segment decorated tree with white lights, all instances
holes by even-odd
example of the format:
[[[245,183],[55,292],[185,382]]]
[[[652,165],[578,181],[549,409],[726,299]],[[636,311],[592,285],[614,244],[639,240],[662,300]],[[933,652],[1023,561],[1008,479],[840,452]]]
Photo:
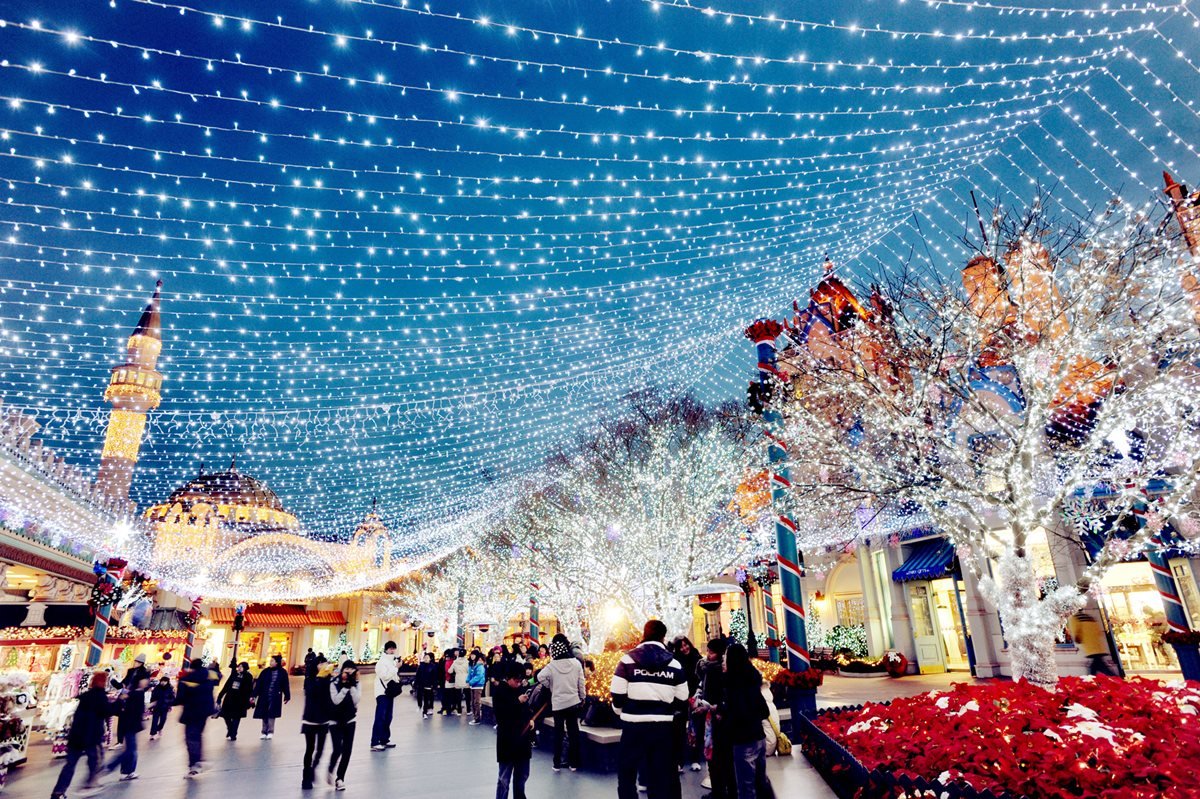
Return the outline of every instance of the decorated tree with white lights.
[[[538,577],[545,603],[561,614],[587,621],[595,638],[603,638],[602,629],[624,618],[637,625],[652,617],[662,618],[673,632],[683,630],[689,622],[689,599],[680,594],[690,583],[711,578],[746,555],[747,531],[731,501],[745,462],[746,429],[741,415],[732,407],[708,408],[689,397],[671,398],[649,391],[630,395],[621,413],[601,421],[593,435],[547,460],[544,486],[518,505],[499,532],[514,548],[526,553]]]
[[[1180,543],[1196,536],[1194,495],[1200,460],[1200,382],[1196,366],[1197,338],[1187,279],[1189,261],[1169,225],[1116,206],[1086,221],[1063,225],[1039,201],[1024,215],[996,214],[989,230],[979,223],[987,242],[956,279],[933,267],[904,264],[878,275],[865,305],[831,275],[815,291],[832,310],[833,328],[812,336],[803,312],[786,327],[788,343],[779,354],[780,377],[767,401],[779,404],[787,420],[787,439],[804,445],[792,476],[795,497],[815,524],[802,524],[802,546],[829,542],[820,518],[849,517],[862,507],[919,507],[953,542],[961,565],[979,575],[982,593],[999,611],[1016,678],[1047,686],[1058,680],[1053,647],[1068,618],[1086,603],[1107,568],[1170,534]],[[1073,583],[1039,585],[1028,544],[1039,530],[1061,545],[1080,546],[1082,534],[1107,536],[1103,549]]]

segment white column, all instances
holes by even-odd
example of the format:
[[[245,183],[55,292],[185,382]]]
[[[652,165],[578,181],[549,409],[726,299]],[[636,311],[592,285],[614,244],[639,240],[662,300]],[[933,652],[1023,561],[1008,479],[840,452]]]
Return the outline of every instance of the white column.
[[[1002,645],[1002,634],[997,613],[988,608],[980,591],[978,579],[970,570],[964,570],[963,576],[964,592],[963,601],[965,605],[964,612],[975,658],[976,677],[997,677],[1001,675],[1001,668],[999,650]]]
[[[887,648],[887,638],[883,626],[885,622],[882,618],[882,610],[879,605],[878,584],[873,563],[872,550],[861,546],[856,557],[864,599],[866,635],[869,655],[878,658]]]
[[[891,595],[891,619],[893,648],[904,655],[915,669],[916,662],[916,650],[908,608],[906,593],[903,585],[891,579],[891,573],[901,566],[903,562],[902,553],[899,547],[887,547],[886,556],[889,572],[887,584]]]

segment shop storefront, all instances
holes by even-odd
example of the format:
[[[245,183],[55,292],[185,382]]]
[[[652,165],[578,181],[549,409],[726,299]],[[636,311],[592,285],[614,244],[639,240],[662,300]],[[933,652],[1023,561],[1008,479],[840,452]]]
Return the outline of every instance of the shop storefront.
[[[916,651],[917,666],[920,673],[937,673],[947,671],[969,671],[973,665],[973,657],[966,620],[965,589],[952,543],[941,537],[924,539],[903,545],[905,558],[901,566],[893,571],[892,580],[903,585]]]
[[[257,605],[246,608],[243,630],[235,636],[233,629],[234,607],[212,607],[207,614],[205,652],[223,665],[233,660],[235,645],[237,661],[247,663],[255,673],[268,665],[272,656],[279,655],[289,668],[301,665],[308,648],[330,655],[346,625],[345,615],[341,611],[309,610],[303,607],[279,605]]]

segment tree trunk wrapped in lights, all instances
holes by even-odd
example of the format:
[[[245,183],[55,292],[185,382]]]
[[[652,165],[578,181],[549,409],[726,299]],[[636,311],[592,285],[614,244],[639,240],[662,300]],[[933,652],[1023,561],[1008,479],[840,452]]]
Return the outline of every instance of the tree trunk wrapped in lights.
[[[979,575],[982,594],[998,609],[1016,677],[1047,687],[1058,680],[1053,647],[1069,616],[1084,605],[1108,567],[1141,551],[1160,530],[1184,546],[1200,532],[1193,510],[1200,456],[1198,344],[1186,283],[1188,260],[1161,224],[1115,211],[1062,232],[1040,201],[1021,217],[996,214],[985,249],[961,271],[961,285],[945,278],[951,270],[907,264],[876,276],[869,304],[860,304],[848,287],[830,273],[813,292],[812,301],[789,321],[778,367],[791,388],[782,402],[788,441],[804,441],[809,460],[821,466],[791,477],[795,498],[826,518],[871,504],[876,510],[917,506],[951,539],[962,567]],[[1043,533],[1082,546],[1081,535],[1098,535],[1105,544],[1076,583],[1039,585],[1030,548]],[[803,523],[802,547],[826,544],[843,533]],[[1125,524],[1138,514],[1153,518],[1153,524]]]

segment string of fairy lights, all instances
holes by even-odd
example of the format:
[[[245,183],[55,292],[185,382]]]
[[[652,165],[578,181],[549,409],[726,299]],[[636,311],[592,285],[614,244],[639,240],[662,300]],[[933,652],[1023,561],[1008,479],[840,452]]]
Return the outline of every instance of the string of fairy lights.
[[[804,295],[827,256],[841,271],[921,257],[944,269],[963,260],[967,193],[1022,203],[1040,182],[1073,208],[1091,209],[1118,193],[1134,205],[1154,201],[1158,168],[1197,175],[1194,17],[1183,2],[1017,4],[949,0],[877,3],[869,25],[854,10],[750,14],[727,4],[624,0],[616,10],[514,8],[493,16],[453,4],[353,0],[334,9],[287,2],[271,6],[130,0],[82,11],[18,3],[0,14],[0,356],[0,410],[37,417],[45,443],[68,462],[94,472],[108,417],[102,387],[157,279],[162,278],[164,400],[150,415],[130,497],[144,510],[198,472],[236,466],[273,488],[313,542],[346,542],[376,497],[398,559],[362,566],[352,579],[312,571],[312,551],[261,548],[241,570],[299,574],[291,584],[242,582],[242,595],[374,585],[469,539],[558,448],[568,446],[627,392],[649,385],[715,402],[741,396],[750,365],[740,328]],[[157,562],[167,582],[199,594],[219,578],[191,576],[187,563]],[[80,534],[44,520],[52,536],[112,548],[107,531]]]

